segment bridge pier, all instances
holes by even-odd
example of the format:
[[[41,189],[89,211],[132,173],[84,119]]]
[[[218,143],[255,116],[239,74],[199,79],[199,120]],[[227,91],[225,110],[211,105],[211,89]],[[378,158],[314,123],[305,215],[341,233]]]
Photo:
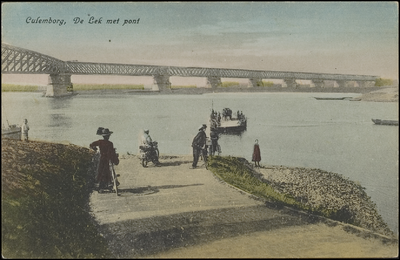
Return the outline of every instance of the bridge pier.
[[[256,87],[263,86],[263,82],[261,78],[249,78],[249,87]]]
[[[284,78],[283,81],[282,87],[297,88],[298,84],[297,85],[296,79],[292,78]]]
[[[314,87],[319,88],[323,88],[325,84],[324,85],[324,80],[316,79],[312,79],[311,81],[314,86]]]
[[[55,97],[68,96],[73,94],[73,86],[71,80],[71,74],[50,74],[48,78],[48,83],[46,92],[45,96],[48,97]]]
[[[216,88],[221,86],[222,84],[221,79],[222,78],[218,77],[212,76],[214,77],[207,77],[207,87],[211,87],[212,89],[216,89]]]
[[[153,78],[154,78],[154,82],[158,87],[160,92],[171,88],[171,84],[169,80],[170,76],[168,75],[154,75]]]

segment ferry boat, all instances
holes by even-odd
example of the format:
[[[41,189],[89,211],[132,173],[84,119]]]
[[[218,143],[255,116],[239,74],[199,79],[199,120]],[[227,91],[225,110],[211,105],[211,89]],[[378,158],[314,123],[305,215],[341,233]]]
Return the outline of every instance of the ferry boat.
[[[247,128],[247,118],[243,113],[238,111],[236,115],[236,117],[232,117],[232,110],[228,108],[224,108],[222,112],[222,114],[213,110],[210,116],[210,129],[211,131],[215,131],[218,133],[239,133],[246,130]]]

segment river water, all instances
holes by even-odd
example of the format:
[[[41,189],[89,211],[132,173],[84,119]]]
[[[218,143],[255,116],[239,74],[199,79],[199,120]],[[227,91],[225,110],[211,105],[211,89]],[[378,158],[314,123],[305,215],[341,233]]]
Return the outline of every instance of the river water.
[[[225,107],[231,108],[235,114],[238,109],[249,118],[247,130],[240,135],[221,135],[219,142],[222,149],[222,155],[241,156],[250,161],[255,140],[258,139],[261,150],[262,164],[317,168],[338,173],[361,184],[377,206],[379,212],[392,230],[398,234],[398,126],[384,126],[374,125],[370,118],[391,119],[398,119],[398,103],[376,102],[360,102],[344,100],[317,100],[313,97],[355,97],[361,95],[354,93],[213,93],[200,95],[118,94],[97,95],[82,94],[71,97],[54,99],[42,97],[42,93],[2,93],[2,124],[6,125],[6,118],[12,124],[21,124],[24,118],[28,119],[30,139],[67,142],[87,147],[93,141],[100,138],[96,134],[97,127],[105,127],[114,132],[110,139],[120,154],[138,153],[138,140],[144,128],[148,128],[153,139],[159,141],[160,154],[191,154],[191,142],[200,124],[207,123],[212,108],[220,112]]]

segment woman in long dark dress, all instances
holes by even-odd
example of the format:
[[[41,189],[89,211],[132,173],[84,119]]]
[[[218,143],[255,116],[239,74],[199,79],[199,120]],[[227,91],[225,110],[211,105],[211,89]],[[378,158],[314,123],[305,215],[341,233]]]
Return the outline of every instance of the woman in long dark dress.
[[[99,161],[97,180],[99,183],[99,189],[106,189],[112,180],[112,174],[110,168],[110,162],[115,165],[119,165],[119,160],[118,156],[115,151],[113,144],[109,139],[112,132],[107,129],[103,129],[101,135],[103,136],[103,140],[99,140],[91,143],[89,147],[96,151],[98,149],[95,147],[99,147],[100,151],[100,163]]]
[[[255,162],[255,167],[260,167],[259,161],[261,161],[261,157],[260,148],[258,143],[258,139],[255,140],[256,144],[255,142],[254,146],[252,160],[253,161]]]

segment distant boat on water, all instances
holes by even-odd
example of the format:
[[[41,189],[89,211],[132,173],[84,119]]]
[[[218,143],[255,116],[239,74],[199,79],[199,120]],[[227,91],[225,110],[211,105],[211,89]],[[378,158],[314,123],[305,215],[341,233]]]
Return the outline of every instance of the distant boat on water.
[[[1,132],[2,138],[15,139],[20,139],[21,137],[21,127],[18,126],[14,124],[15,125],[8,125],[8,127],[2,127],[2,131]]]
[[[2,105],[2,118],[6,118],[7,126],[7,127],[2,124],[2,128],[1,133],[2,138],[15,139],[21,139],[21,127],[14,124],[10,125],[6,115],[5,110],[3,104]]]
[[[376,119],[372,119],[373,122],[377,125],[397,125],[399,124],[398,120],[388,120]]]
[[[320,100],[343,100],[347,97],[314,97],[315,99]]]

